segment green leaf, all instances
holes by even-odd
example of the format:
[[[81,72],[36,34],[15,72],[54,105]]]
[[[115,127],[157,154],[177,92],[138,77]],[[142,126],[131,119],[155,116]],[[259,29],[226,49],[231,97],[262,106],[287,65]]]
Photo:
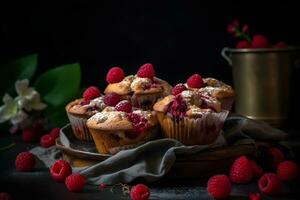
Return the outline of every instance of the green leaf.
[[[0,83],[0,93],[1,97],[0,98],[9,90],[14,87],[14,84],[16,80],[26,79],[30,79],[34,74],[36,70],[38,61],[38,56],[37,54],[33,54],[11,61],[8,62],[0,65],[0,76],[1,74]]]
[[[34,85],[36,89],[41,95],[44,101],[51,106],[57,107],[58,106],[62,106],[74,98],[77,93],[79,89],[81,77],[80,65],[77,63],[69,64],[58,67],[50,70],[40,76],[36,81]]]
[[[51,126],[56,127],[61,127],[68,123],[69,122],[67,116],[65,109],[65,106],[55,107],[54,107],[51,106],[46,109],[45,114],[46,115],[48,120],[51,125]]]

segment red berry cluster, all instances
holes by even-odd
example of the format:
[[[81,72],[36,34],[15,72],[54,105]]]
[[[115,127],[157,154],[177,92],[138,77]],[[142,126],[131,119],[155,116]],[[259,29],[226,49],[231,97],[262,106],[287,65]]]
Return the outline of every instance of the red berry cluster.
[[[254,49],[259,48],[272,48],[270,47],[279,48],[285,48],[288,46],[283,42],[279,42],[274,45],[272,45],[268,39],[268,38],[263,35],[259,34],[257,34],[252,37],[250,35],[249,30],[249,26],[248,24],[244,24],[241,26],[240,22],[237,20],[233,20],[227,27],[227,31],[232,34],[237,38],[242,39],[237,43],[236,48],[250,48]]]
[[[229,196],[231,191],[231,182],[237,184],[243,184],[248,183],[254,179],[258,179],[258,186],[261,192],[267,195],[274,196],[281,195],[283,192],[283,181],[293,181],[298,177],[299,173],[299,168],[297,164],[293,161],[286,161],[284,155],[280,149],[273,147],[268,150],[268,154],[270,157],[270,165],[276,168],[275,172],[269,173],[271,172],[264,173],[262,167],[252,160],[245,156],[241,156],[234,161],[229,172],[229,176],[223,175],[216,175],[210,178],[207,185],[207,190],[210,196],[214,197],[216,199],[225,198]],[[258,200],[262,198],[259,193],[249,193],[249,199],[254,200]]]

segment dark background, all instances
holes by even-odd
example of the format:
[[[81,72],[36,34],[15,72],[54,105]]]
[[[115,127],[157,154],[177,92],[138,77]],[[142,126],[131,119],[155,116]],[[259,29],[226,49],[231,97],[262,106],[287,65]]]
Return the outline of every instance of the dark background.
[[[226,25],[234,19],[238,19],[243,23],[248,23],[252,34],[257,33],[265,34],[272,42],[283,41],[293,45],[300,44],[300,33],[299,24],[300,14],[298,6],[290,1],[275,1],[269,2],[257,1],[192,1],[188,0],[176,1],[80,1],[65,2],[43,1],[38,2],[26,1],[19,2],[15,0],[0,4],[0,61],[4,61],[32,53],[39,53],[39,65],[38,74],[52,67],[73,62],[79,62],[82,67],[82,77],[83,85],[97,85],[103,90],[105,86],[105,76],[108,69],[113,66],[121,66],[127,74],[134,74],[139,66],[147,61],[154,64],[158,76],[167,80],[172,84],[179,82],[184,82],[189,75],[198,71],[203,77],[212,76],[232,84],[231,69],[220,55],[221,49],[226,46],[235,46],[236,40],[226,30]],[[299,81],[293,83],[294,87],[298,86]]]

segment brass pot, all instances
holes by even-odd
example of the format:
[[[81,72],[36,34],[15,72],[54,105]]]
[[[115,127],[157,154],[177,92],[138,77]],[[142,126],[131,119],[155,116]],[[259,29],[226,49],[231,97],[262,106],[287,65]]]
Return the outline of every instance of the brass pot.
[[[232,67],[234,86],[236,91],[235,112],[253,119],[265,121],[274,126],[280,127],[284,125],[288,119],[290,108],[290,91],[292,66],[300,60],[300,48],[292,47],[278,49],[280,48],[250,49],[238,49],[224,48],[221,54],[228,62]]]

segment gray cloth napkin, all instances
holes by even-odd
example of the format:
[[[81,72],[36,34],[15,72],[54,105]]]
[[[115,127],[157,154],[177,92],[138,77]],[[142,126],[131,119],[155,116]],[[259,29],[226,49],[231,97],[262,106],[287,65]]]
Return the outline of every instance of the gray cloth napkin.
[[[183,154],[191,154],[207,150],[211,148],[223,146],[227,143],[231,145],[254,144],[255,140],[275,141],[280,141],[285,139],[287,135],[282,131],[271,127],[265,123],[252,120],[239,116],[233,115],[228,117],[223,129],[224,131],[213,144],[207,145],[184,146],[178,141],[171,139],[160,139],[148,142],[136,148],[122,151],[114,155],[103,161],[89,167],[83,168],[74,168],[73,170],[82,174],[86,177],[86,181],[91,184],[99,185],[100,183],[113,184],[121,182],[128,183],[137,178],[142,178],[146,181],[156,181],[168,172],[176,160],[176,155]],[[30,151],[33,153],[49,167],[60,157],[60,151],[54,147],[46,149],[39,147],[35,147]]]

